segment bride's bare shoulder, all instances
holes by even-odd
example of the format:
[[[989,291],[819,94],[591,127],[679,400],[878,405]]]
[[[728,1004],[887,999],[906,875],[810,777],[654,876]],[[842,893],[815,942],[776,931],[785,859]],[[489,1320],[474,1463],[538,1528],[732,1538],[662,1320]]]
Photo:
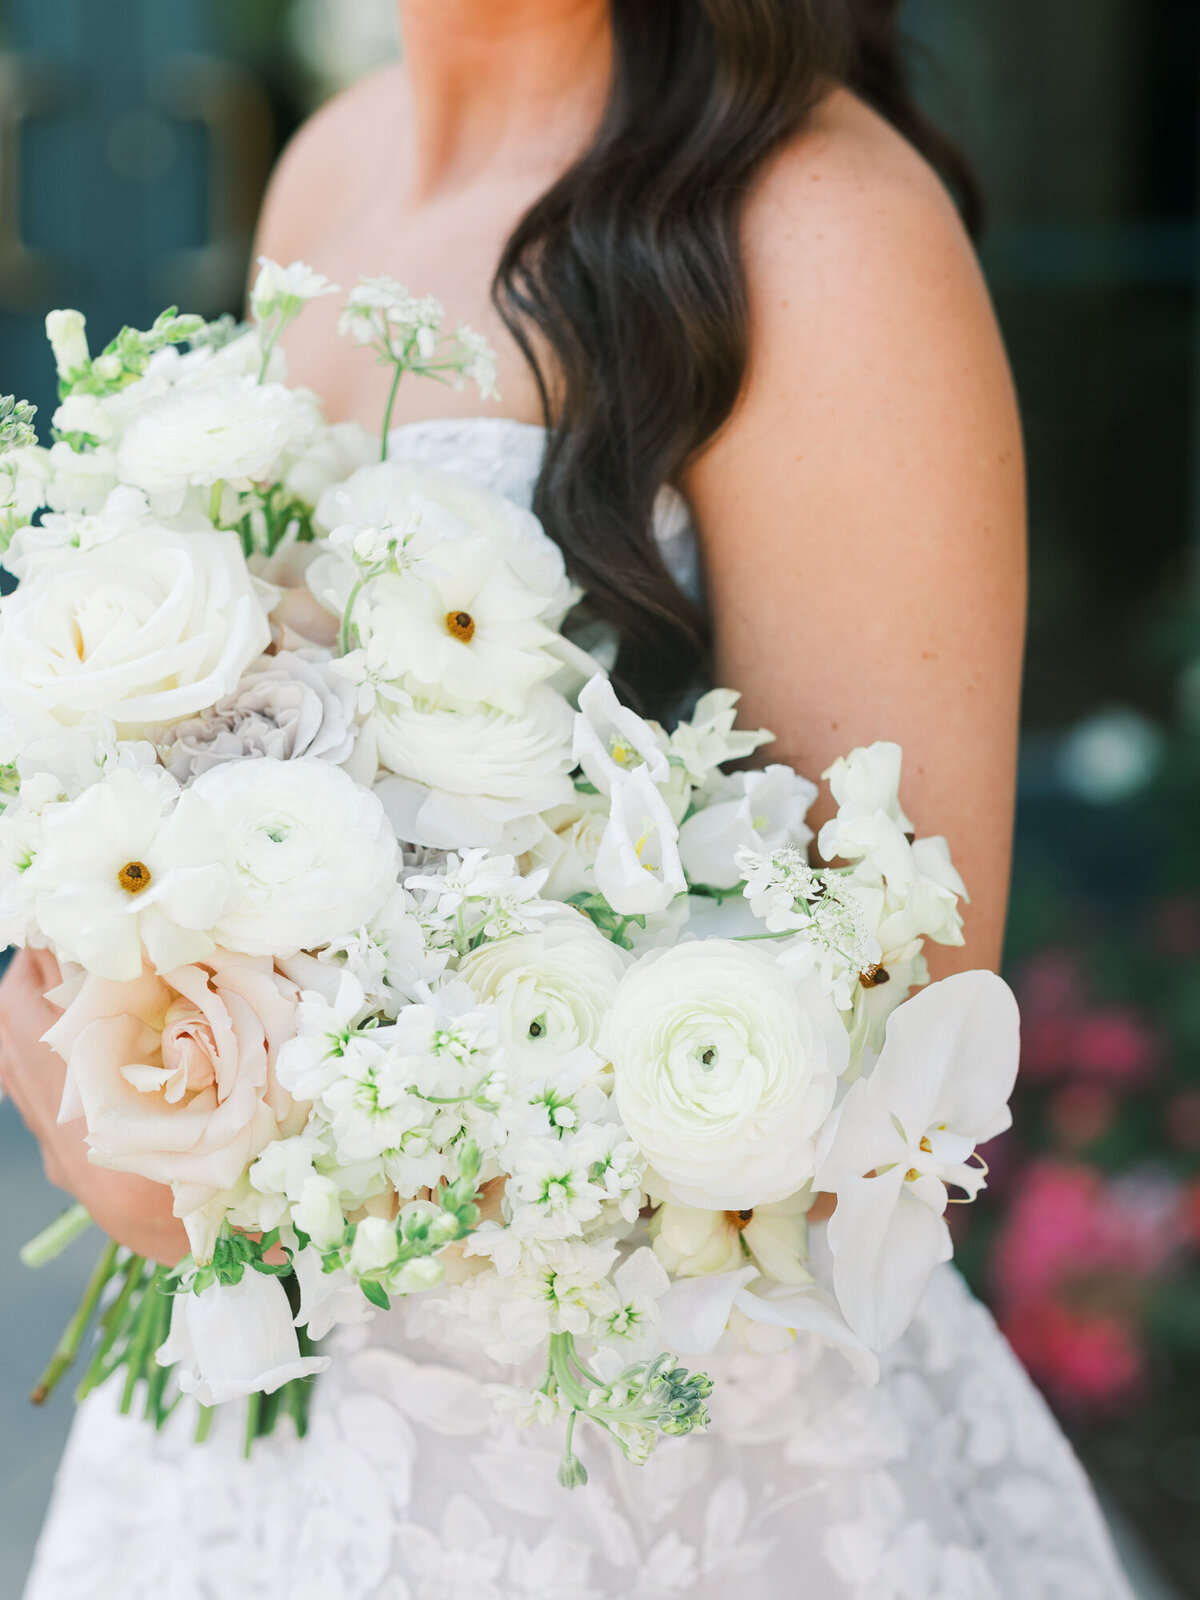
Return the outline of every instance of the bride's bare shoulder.
[[[380,162],[389,158],[394,161],[405,123],[408,86],[402,65],[393,62],[327,100],[294,134],[276,166],[263,203],[258,232],[257,249],[285,261],[312,249],[315,240],[333,231],[377,187]]]

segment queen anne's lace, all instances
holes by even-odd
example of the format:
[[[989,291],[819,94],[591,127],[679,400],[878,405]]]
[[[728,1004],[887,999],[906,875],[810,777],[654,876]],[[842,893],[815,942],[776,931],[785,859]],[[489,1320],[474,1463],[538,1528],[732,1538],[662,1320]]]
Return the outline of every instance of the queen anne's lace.
[[[572,1496],[557,1484],[561,1440],[538,1429],[516,1432],[485,1391],[513,1374],[473,1352],[422,1342],[415,1306],[339,1332],[339,1354],[315,1392],[310,1437],[299,1443],[286,1429],[257,1444],[252,1462],[242,1462],[240,1417],[221,1412],[207,1448],[191,1447],[191,1419],[180,1409],[162,1435],[117,1414],[117,1393],[102,1389],[81,1408],[25,1600],[106,1600],[115,1594],[169,1600],[595,1600],[727,1600],[742,1593],[775,1600],[1130,1600],[1087,1484],[1064,1439],[987,1315],[949,1268],[938,1269],[908,1334],[886,1355],[881,1385],[866,1388],[838,1354],[803,1332],[776,1355],[733,1354],[711,1361],[713,1426],[706,1436],[664,1440],[645,1467],[629,1466],[595,1431],[588,1436],[589,1490]],[[544,443],[537,429],[491,420],[418,424],[397,432],[392,454],[462,473],[526,503]],[[405,984],[401,909],[379,947],[341,954],[350,973]],[[694,581],[694,558],[674,514],[666,553],[682,584]],[[603,1169],[615,1200],[622,1189],[617,1151]],[[613,1315],[636,1316],[638,1289],[633,1284]],[[537,1208],[536,1173],[529,1172],[527,1204]]]

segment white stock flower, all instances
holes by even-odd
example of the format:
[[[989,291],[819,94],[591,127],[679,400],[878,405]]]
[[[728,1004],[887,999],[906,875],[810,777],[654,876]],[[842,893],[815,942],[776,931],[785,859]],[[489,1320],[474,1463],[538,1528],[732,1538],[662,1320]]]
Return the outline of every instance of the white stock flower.
[[[736,855],[743,849],[771,852],[784,847],[803,848],[813,836],[804,819],[818,792],[815,786],[785,765],[771,765],[760,771],[742,772],[729,776],[710,799],[681,825],[679,843],[681,860],[690,882],[722,889],[734,888],[743,875]]]
[[[354,1275],[362,1276],[386,1270],[395,1262],[399,1252],[399,1244],[395,1225],[379,1217],[366,1216],[357,1225],[349,1259],[349,1269]]]
[[[170,1333],[156,1355],[160,1366],[175,1366],[180,1389],[208,1407],[258,1393],[272,1393],[293,1379],[306,1378],[327,1369],[328,1357],[302,1358],[287,1296],[278,1278],[247,1269],[239,1283],[231,1285],[214,1284],[200,1294],[182,1293],[173,1297]]]
[[[326,1273],[318,1250],[304,1249],[294,1253],[292,1263],[300,1293],[300,1306],[295,1318],[295,1326],[306,1328],[310,1339],[318,1342],[339,1326],[359,1324],[373,1319],[375,1313],[352,1275],[340,1268]]]
[[[84,394],[73,394],[66,397],[55,411],[52,420],[52,425],[56,433],[67,435],[82,434],[97,443],[107,440],[115,430],[110,411],[97,396]]]
[[[823,1142],[816,1186],[839,1196],[827,1233],[834,1260],[834,1289],[847,1321],[872,1349],[883,1349],[900,1336],[912,1318],[935,1264],[951,1257],[951,1243],[944,1217],[948,1183],[973,1196],[983,1184],[983,1171],[969,1161],[976,1147],[1011,1125],[1007,1102],[1015,1080],[1019,1049],[1019,1019],[1015,1000],[1003,981],[990,972],[975,971],[952,976],[915,995],[889,1017],[883,1051],[871,1072],[852,1085]]]
[[[657,1353],[660,1301],[670,1287],[670,1278],[653,1250],[643,1246],[631,1252],[605,1283],[600,1305],[593,1313],[592,1334],[597,1341],[615,1347],[626,1360]]]
[[[416,999],[421,986],[434,983],[445,970],[449,953],[444,949],[430,948],[410,894],[398,884],[377,914],[365,925],[336,939],[320,954],[320,961],[342,968],[356,979],[372,1003],[391,1010],[400,1003]]]
[[[52,510],[60,513],[93,514],[100,511],[111,492],[118,487],[119,478],[115,453],[107,445],[77,453],[66,441],[58,441],[51,446],[44,459],[45,485],[45,502]]]
[[[548,929],[483,944],[460,964],[459,975],[481,1000],[499,1007],[502,1040],[517,1061],[530,1070],[543,1070],[580,1047],[597,1048],[603,1020],[613,1001],[625,965],[618,950],[589,923],[579,917],[571,922],[558,921]]]
[[[743,944],[710,939],[642,958],[623,978],[606,1028],[605,1043],[615,1071],[615,1098],[621,1120],[645,1157],[679,1202],[707,1209],[738,1210],[786,1199],[812,1178],[815,1137],[831,1109],[837,1080],[847,1061],[846,1036],[836,1010],[816,984],[789,983],[769,956]]]
[[[89,550],[66,550],[59,559],[42,563],[0,606],[0,702],[24,716],[35,730],[52,731],[93,715],[111,719],[122,737],[196,713],[233,690],[247,667],[270,643],[270,628],[235,534],[206,526],[190,532],[146,520],[127,527]]]
[[[575,791],[569,779],[572,712],[563,697],[542,683],[534,689],[521,716],[482,706],[465,713],[423,701],[380,708],[371,724],[377,733],[379,761],[398,781],[382,780],[379,789],[398,836],[414,844],[438,848],[499,845],[506,825],[570,800]]]
[[[291,1216],[293,1225],[311,1238],[319,1251],[333,1248],[342,1242],[346,1229],[346,1220],[342,1209],[339,1185],[333,1179],[314,1172],[306,1180],[297,1199],[291,1205]]]
[[[575,720],[572,753],[588,780],[603,794],[609,794],[615,784],[627,778],[640,766],[645,766],[652,781],[657,784],[665,783],[669,774],[669,764],[658,734],[653,727],[620,702],[608,679],[598,674],[585,685],[578,697],[579,713]]]
[[[239,489],[273,477],[282,458],[300,452],[316,430],[319,415],[311,395],[276,383],[259,384],[255,376],[202,368],[196,376],[177,383],[145,401],[126,425],[116,452],[121,479],[146,491],[172,515],[180,509],[189,486],[207,488],[222,480]]]
[[[87,366],[90,356],[86,332],[86,320],[82,313],[73,309],[57,309],[49,312],[45,319],[46,336],[51,345],[59,378],[69,380]]]
[[[284,956],[323,945],[370,920],[394,887],[399,861],[396,842],[378,799],[329,762],[308,759],[285,761],[265,757],[217,766],[197,779],[189,793],[207,801],[229,837],[233,893],[213,935],[225,948]]]
[[[234,691],[197,716],[173,725],[162,740],[165,764],[181,783],[225,762],[264,756],[287,760],[309,757],[340,764],[350,756],[355,740],[353,687],[323,660],[284,650],[251,665]]]
[[[596,887],[619,915],[634,916],[663,911],[687,886],[678,851],[678,832],[672,814],[646,765],[612,783],[609,820],[598,851],[594,871]]]
[[[211,932],[227,905],[232,885],[227,863],[227,837],[220,820],[198,795],[186,790],[175,799],[151,774],[117,767],[69,803],[54,807],[45,817],[37,852],[23,880],[40,930],[62,959],[78,963],[94,974],[120,982],[142,975],[142,947],[161,973],[206,958],[215,948]]]

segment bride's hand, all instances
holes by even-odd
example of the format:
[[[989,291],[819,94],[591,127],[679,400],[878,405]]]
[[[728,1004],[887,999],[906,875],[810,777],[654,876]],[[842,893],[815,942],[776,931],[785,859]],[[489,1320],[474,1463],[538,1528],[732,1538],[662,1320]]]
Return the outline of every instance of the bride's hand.
[[[56,961],[44,952],[22,949],[14,957],[0,985],[0,1080],[40,1145],[47,1178],[79,1201],[105,1233],[137,1253],[173,1266],[188,1250],[187,1238],[181,1223],[172,1215],[170,1189],[145,1179],[101,1168],[89,1162],[82,1118],[60,1126],[57,1119],[65,1075],[65,1063],[41,1038],[61,1013],[44,998],[61,980]]]

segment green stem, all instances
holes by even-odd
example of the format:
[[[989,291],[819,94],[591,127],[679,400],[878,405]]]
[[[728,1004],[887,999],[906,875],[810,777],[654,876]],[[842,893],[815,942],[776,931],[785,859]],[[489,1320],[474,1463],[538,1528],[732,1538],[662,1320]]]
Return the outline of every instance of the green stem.
[[[158,1318],[158,1285],[161,1269],[156,1267],[145,1282],[137,1312],[128,1354],[126,1378],[120,1405],[121,1414],[127,1415],[131,1410],[137,1382],[147,1375],[145,1368]]]
[[[244,1439],[243,1455],[246,1460],[250,1459],[253,1444],[258,1435],[261,1407],[263,1397],[261,1393],[255,1392],[248,1397],[246,1429]]]
[[[157,1432],[162,1429],[169,1413],[163,1402],[170,1369],[155,1362],[147,1374],[147,1393],[145,1413],[146,1420],[153,1422]],[[150,1349],[156,1351],[168,1336],[174,1296],[165,1294],[155,1287],[154,1293],[156,1301],[153,1323],[153,1335],[150,1341]]]
[[[209,519],[215,526],[220,527],[221,508],[223,489],[223,480],[218,479],[211,487],[209,505]]]
[[[128,1307],[147,1265],[143,1257],[133,1255],[125,1265],[121,1290],[101,1319],[101,1336],[91,1361],[74,1395],[78,1403],[109,1377],[119,1363],[119,1359],[110,1365],[108,1359],[113,1346],[123,1333],[129,1333]]]
[[[78,1307],[63,1333],[47,1366],[31,1395],[32,1403],[39,1405],[44,1403],[75,1359],[85,1331],[92,1318],[104,1289],[114,1272],[119,1246],[111,1241],[102,1253],[89,1279]]]
[[[37,1268],[55,1259],[92,1225],[92,1219],[84,1206],[76,1204],[66,1210],[37,1235],[23,1246],[19,1253],[19,1259],[25,1267]]]
[[[380,458],[381,462],[387,460],[388,452],[388,438],[390,430],[392,414],[400,381],[404,371],[403,363],[397,362],[384,411]]]
[[[350,653],[353,612],[360,594],[373,573],[359,576],[350,592],[339,630],[338,646],[340,656]]]
[[[217,1408],[200,1405],[198,1409],[198,1418],[193,1438],[195,1444],[202,1444],[207,1440]]]

